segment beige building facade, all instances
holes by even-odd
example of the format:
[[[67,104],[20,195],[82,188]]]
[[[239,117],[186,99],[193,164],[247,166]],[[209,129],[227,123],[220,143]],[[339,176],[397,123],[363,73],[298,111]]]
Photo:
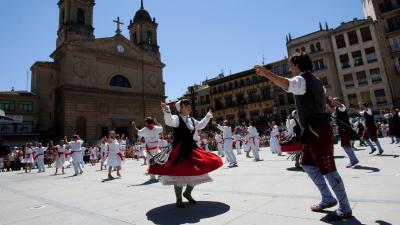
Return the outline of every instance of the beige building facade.
[[[376,28],[378,24],[371,19],[358,20],[354,20],[343,24],[333,30],[331,38],[333,44],[336,66],[342,94],[346,105],[352,107],[355,114],[359,102],[364,102],[368,103],[376,110],[393,107],[392,96],[388,78],[385,66],[384,53],[381,48],[382,40],[379,39],[378,31]]]
[[[113,37],[95,39],[93,32],[93,0],[60,0],[58,4],[60,10],[59,29],[56,49],[51,55],[53,62],[36,62],[32,67],[32,91],[40,97],[39,108],[39,131],[54,131],[57,137],[77,133],[87,140],[96,140],[105,135],[111,130],[115,130],[121,134],[131,134],[130,125],[131,121],[135,121],[142,126],[145,116],[152,116],[162,120],[162,113],[160,109],[160,102],[165,100],[164,82],[162,73],[164,65],[161,61],[157,39],[157,23],[144,8],[142,3],[141,9],[136,12],[128,27],[130,34],[129,40],[121,34],[119,19],[115,21],[118,29]]]

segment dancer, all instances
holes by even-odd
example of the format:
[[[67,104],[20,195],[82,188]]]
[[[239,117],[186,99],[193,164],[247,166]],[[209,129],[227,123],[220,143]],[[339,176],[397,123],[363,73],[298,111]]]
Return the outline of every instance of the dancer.
[[[296,53],[289,58],[288,62],[290,70],[294,77],[290,79],[276,75],[259,65],[255,66],[256,74],[266,77],[275,84],[279,86],[284,90],[294,94],[296,99],[296,103],[301,125],[304,129],[301,139],[304,144],[301,161],[304,169],[318,188],[322,197],[322,201],[315,205],[311,206],[311,210],[317,212],[321,212],[325,209],[335,206],[339,200],[339,208],[323,218],[329,221],[341,220],[352,216],[352,211],[347,196],[343,181],[336,169],[333,152],[333,130],[328,117],[324,112],[326,104],[325,90],[322,83],[317,77],[312,74],[313,68],[313,64],[311,59],[305,52],[301,53]],[[331,193],[325,180],[327,179],[338,200],[336,200]]]
[[[74,169],[75,172],[73,176],[78,176],[78,174],[82,174],[83,172],[82,165],[81,161],[83,160],[82,157],[82,146],[84,142],[84,141],[80,139],[79,135],[75,134],[72,136],[72,140],[69,142],[67,141],[67,137],[64,138],[65,142],[66,143],[70,146],[71,150],[72,162]]]
[[[248,132],[249,136],[248,143],[248,147],[247,145],[248,150],[246,154],[247,157],[250,151],[251,151],[254,157],[254,159],[253,160],[257,162],[257,161],[261,161],[259,154],[259,148],[257,147],[257,143],[258,133],[256,127],[253,126],[253,122],[251,120],[249,123]]]
[[[21,161],[22,164],[25,164],[25,173],[31,172],[32,168],[33,165],[35,161],[34,162],[34,157],[33,155],[34,153],[32,149],[32,143],[27,143],[25,149],[24,157]]]
[[[345,167],[350,168],[359,163],[359,161],[356,156],[352,148],[350,143],[352,135],[352,129],[347,111],[347,110],[341,98],[336,97],[331,100],[332,104],[335,108],[336,124],[338,125],[340,138],[342,147],[350,160],[350,163]]]
[[[219,131],[218,129],[215,135],[215,140],[217,144],[218,154],[219,156],[223,157],[225,156],[223,146],[224,148],[223,139],[221,133],[220,129]]]
[[[112,173],[112,169],[115,168],[117,172],[117,176],[121,178],[121,172],[120,174],[121,167],[121,163],[123,160],[123,156],[121,150],[120,145],[118,141],[117,135],[114,131],[110,131],[108,141],[108,148],[109,150],[107,158],[105,161],[105,165],[109,166],[108,167],[108,179],[114,179],[114,178],[111,173]]]
[[[234,145],[238,155],[239,155],[243,154],[241,152],[241,140],[240,129],[239,127],[235,127],[234,132],[235,134],[233,135],[234,141]]]
[[[375,143],[378,148],[379,152],[377,155],[382,155],[384,151],[382,148],[380,143],[377,137],[377,129],[373,115],[371,108],[369,108],[369,104],[367,103],[362,103],[364,104],[360,104],[362,111],[360,111],[360,115],[364,116],[366,129],[364,131],[363,138],[367,143],[370,146],[371,150],[368,154],[373,154],[376,150],[376,148],[372,145],[371,140]]]
[[[301,150],[303,149],[303,145],[300,142],[301,128],[300,124],[298,120],[298,115],[297,110],[295,110],[291,112],[291,113],[288,117],[286,122],[286,126],[287,130],[284,140],[280,141],[281,150],[282,152],[286,152],[294,158],[296,168],[301,168],[300,164],[300,160]]]
[[[64,168],[65,158],[65,152],[66,146],[64,140],[60,140],[59,145],[56,145],[57,153],[57,157],[55,165],[56,170],[54,175],[57,175],[58,169],[61,168],[62,170],[62,174],[65,174]]]
[[[148,116],[145,120],[145,127],[140,130],[137,129],[135,122],[132,122],[132,126],[134,130],[138,133],[138,135],[144,138],[145,142],[146,150],[147,162],[150,166],[150,160],[156,156],[160,151],[159,141],[158,140],[160,135],[163,131],[163,127],[154,119]],[[150,178],[151,182],[156,180],[156,176],[155,175],[150,173]]]
[[[38,173],[45,172],[44,155],[47,149],[47,147],[43,147],[41,142],[36,145],[38,146],[33,149],[34,153],[34,159],[37,164],[38,168]]]
[[[90,162],[93,167],[96,164],[97,160],[97,158],[98,148],[95,146],[90,145],[89,147],[90,155]]]
[[[229,125],[229,124],[228,120],[224,120],[223,124],[225,124],[222,126],[218,124],[217,125],[217,129],[219,129],[223,134],[223,139],[224,147],[223,145],[224,152],[227,157],[228,163],[229,161],[229,166],[227,167],[238,167],[236,157],[232,149],[233,144],[232,141],[233,140],[232,135],[232,129]]]
[[[164,103],[160,104],[164,114],[165,124],[174,128],[174,138],[173,149],[166,164],[162,165],[158,164],[151,165],[149,168],[149,173],[162,175],[161,180],[164,185],[174,185],[174,187],[176,198],[176,207],[181,208],[185,207],[182,200],[182,195],[183,187],[186,186],[186,189],[183,195],[192,205],[197,203],[193,198],[191,194],[195,185],[212,181],[212,180],[208,173],[221,167],[223,164],[222,160],[216,155],[210,152],[205,151],[196,147],[196,143],[194,141],[194,134],[195,130],[200,130],[204,129],[212,117],[211,111],[207,113],[206,117],[199,121],[189,117],[192,110],[189,100],[184,99],[177,102],[176,107],[180,115],[172,115],[169,107]]]
[[[270,149],[273,155],[274,154],[278,154],[279,156],[283,155],[281,153],[281,148],[279,144],[279,136],[280,134],[279,129],[275,122],[276,121],[272,121],[272,123],[269,123],[268,121],[268,126],[269,126],[271,130],[270,141]]]
[[[104,163],[107,157],[108,153],[108,149],[109,147],[107,142],[107,138],[105,137],[103,138],[102,138],[100,146],[100,158],[101,156],[100,162],[101,166],[100,170],[107,169],[106,165],[104,165]]]

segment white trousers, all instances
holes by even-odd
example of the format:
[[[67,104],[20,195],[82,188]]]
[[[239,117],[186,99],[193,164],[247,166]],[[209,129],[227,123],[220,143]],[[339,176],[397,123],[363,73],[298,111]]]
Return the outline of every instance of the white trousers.
[[[82,155],[81,151],[77,152],[73,152],[72,154],[73,162],[74,171],[76,175],[77,174],[83,172],[81,165],[81,161]]]
[[[241,154],[242,154],[241,151],[240,141],[235,141],[235,147],[238,155]]]
[[[38,168],[38,171],[41,172],[45,172],[44,157],[44,155],[41,155],[37,157],[36,160]]]
[[[224,149],[225,155],[226,155],[228,160],[230,163],[231,164],[237,164],[237,162],[235,154],[233,153],[232,144],[232,139],[225,139],[224,142]]]
[[[217,146],[219,155],[222,157],[224,157],[225,156],[223,148],[223,145],[220,143],[218,143]]]

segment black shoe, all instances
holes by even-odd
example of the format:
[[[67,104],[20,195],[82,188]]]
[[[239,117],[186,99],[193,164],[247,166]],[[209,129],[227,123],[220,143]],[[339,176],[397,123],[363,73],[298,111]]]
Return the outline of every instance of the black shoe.
[[[382,151],[378,153],[377,156],[381,156],[383,153],[383,151]]]
[[[176,207],[179,208],[185,208],[185,204],[184,206],[183,202],[176,202]]]
[[[190,204],[197,204],[197,201],[194,200],[191,195],[187,194],[184,193],[183,196],[184,197],[188,200]]]
[[[369,154],[373,154],[376,150],[374,147],[369,153]]]

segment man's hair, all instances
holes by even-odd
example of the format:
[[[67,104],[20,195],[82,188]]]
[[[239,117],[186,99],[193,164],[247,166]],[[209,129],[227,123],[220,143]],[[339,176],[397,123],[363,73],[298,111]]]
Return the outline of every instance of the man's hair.
[[[294,53],[291,57],[290,55],[289,61],[299,68],[302,72],[312,72],[313,70],[313,64],[311,59],[307,53],[305,52],[297,52],[299,53]]]

